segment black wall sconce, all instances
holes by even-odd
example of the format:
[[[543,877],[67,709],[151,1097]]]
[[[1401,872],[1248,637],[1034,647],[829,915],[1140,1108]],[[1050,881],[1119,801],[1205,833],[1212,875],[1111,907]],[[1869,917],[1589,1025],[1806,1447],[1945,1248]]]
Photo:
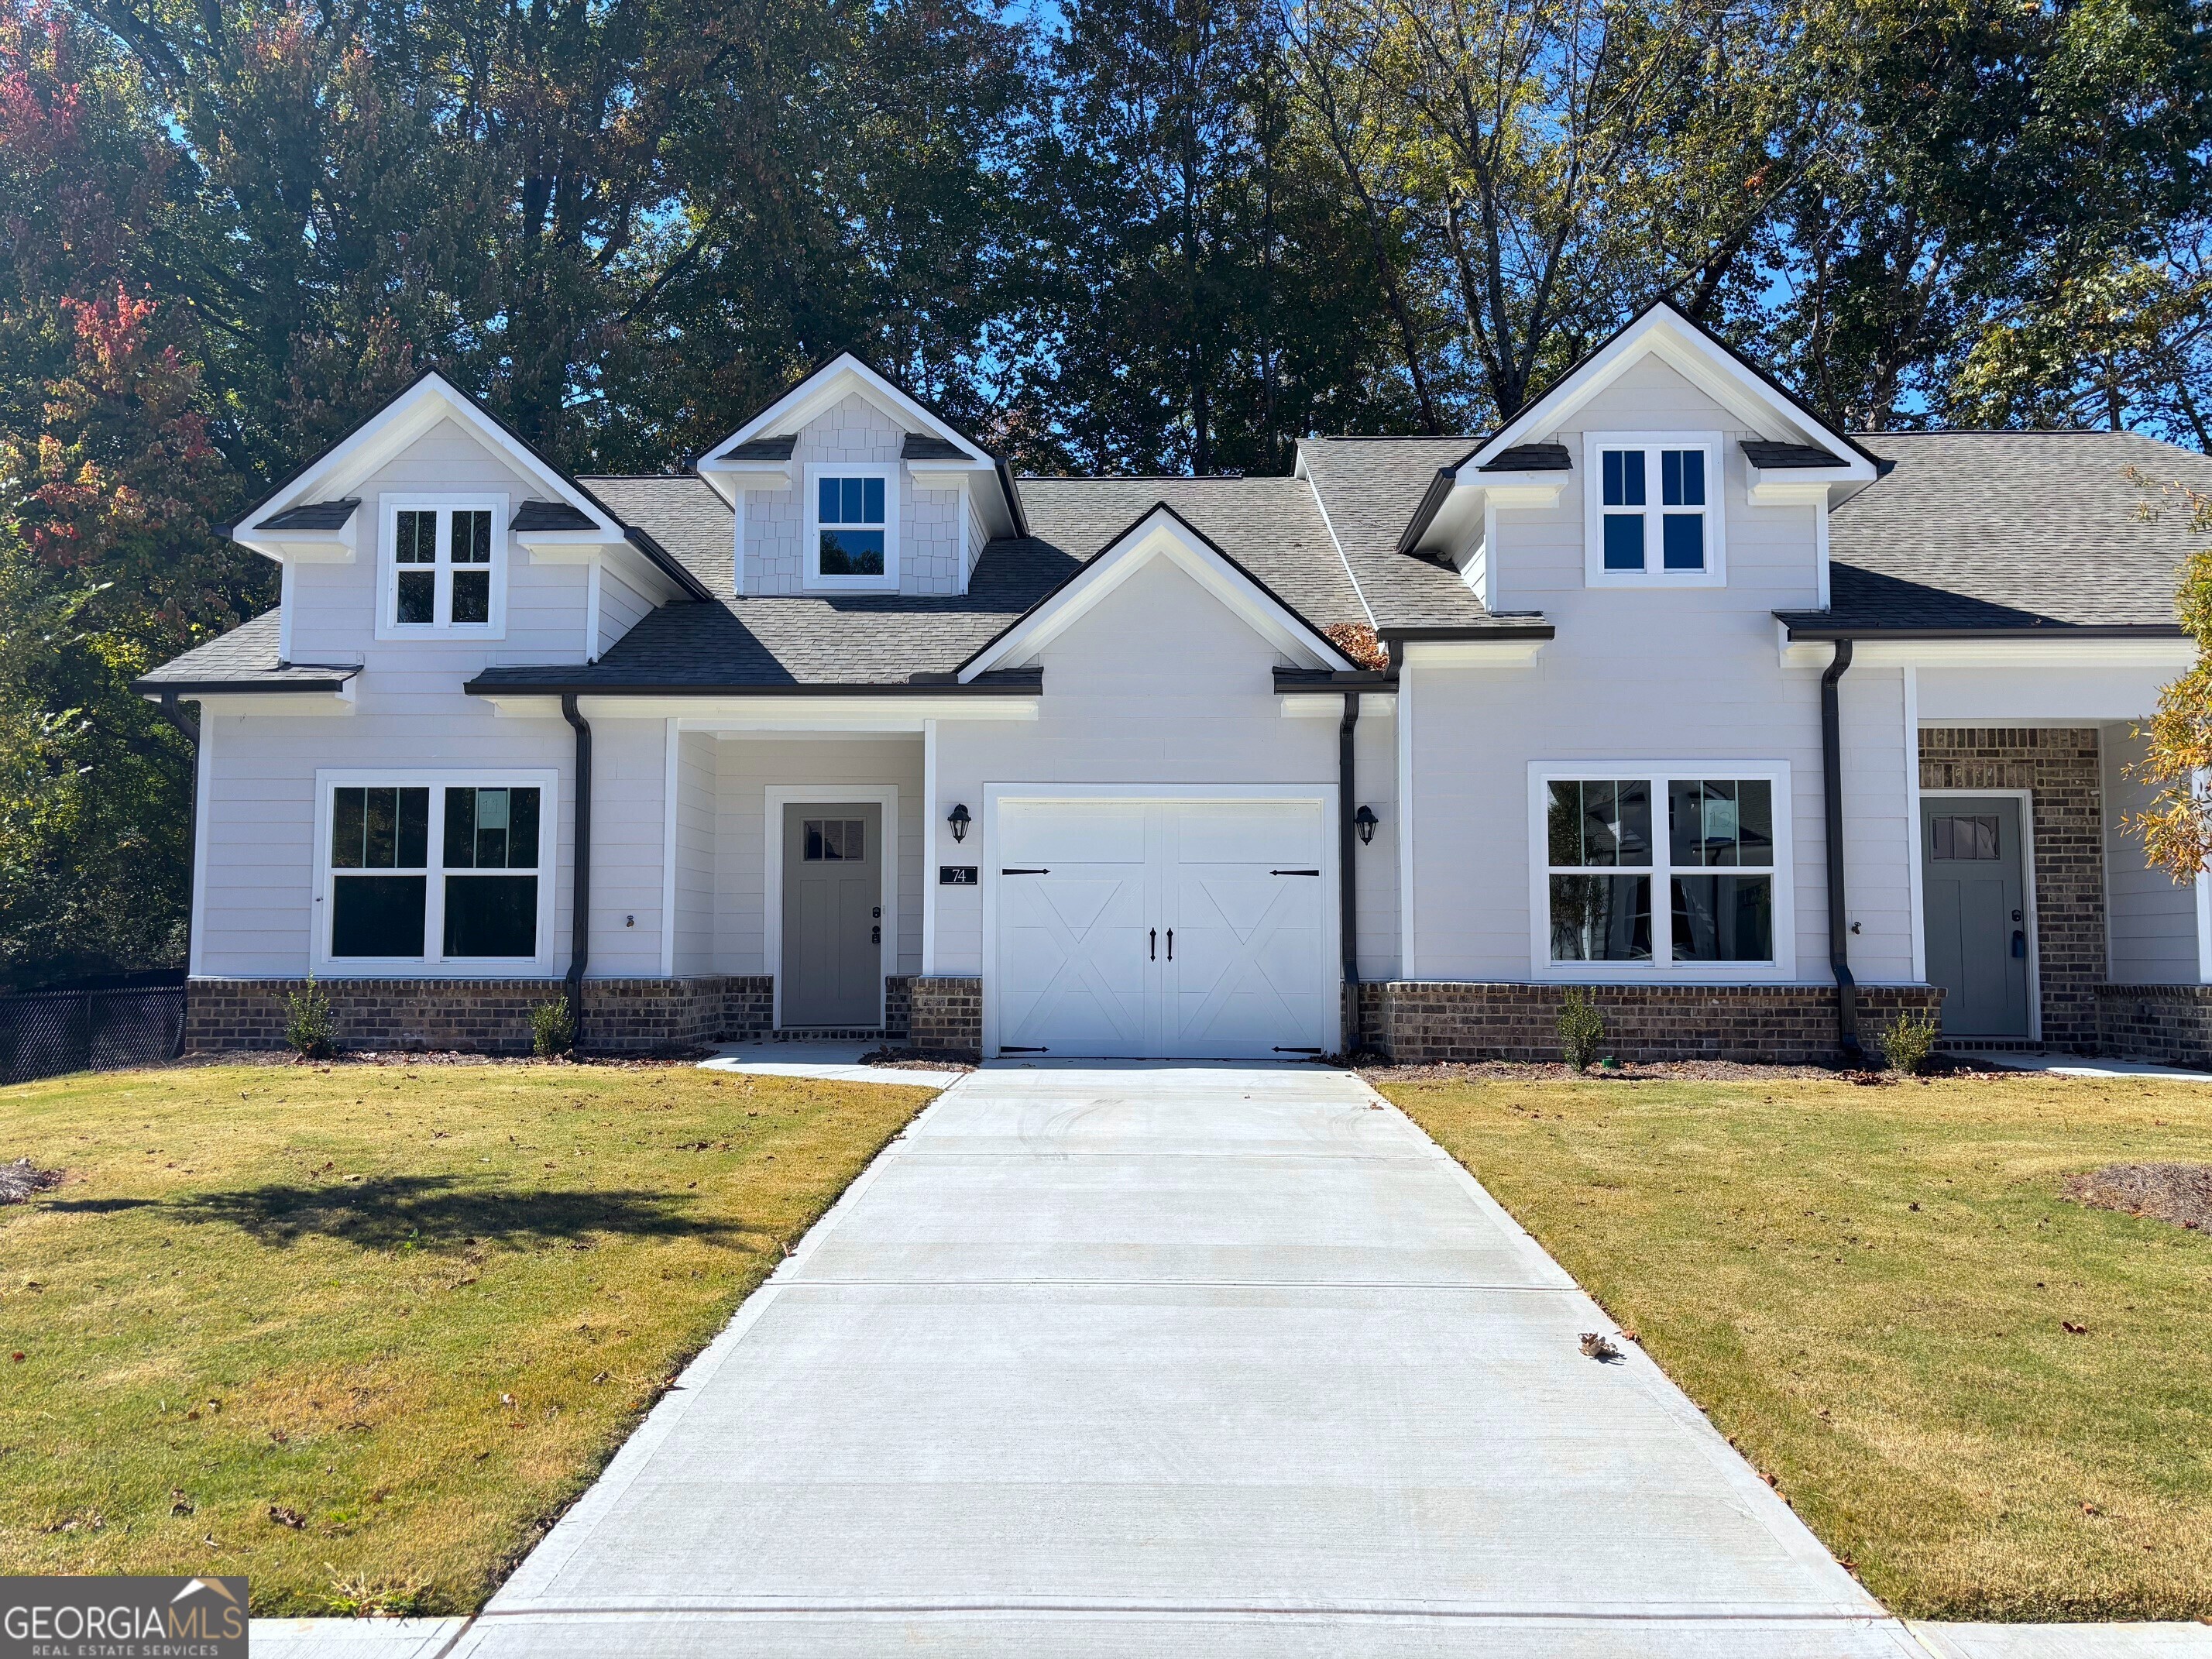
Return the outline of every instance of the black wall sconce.
[[[1370,806],[1362,804],[1354,815],[1354,823],[1363,845],[1370,844],[1379,821]]]
[[[963,803],[956,805],[948,817],[947,821],[951,827],[956,843],[963,842],[972,817]]]

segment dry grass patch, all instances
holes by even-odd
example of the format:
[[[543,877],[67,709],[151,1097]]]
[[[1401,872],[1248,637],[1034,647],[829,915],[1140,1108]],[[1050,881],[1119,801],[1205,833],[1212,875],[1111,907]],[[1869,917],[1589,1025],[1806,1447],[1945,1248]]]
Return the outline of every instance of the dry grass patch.
[[[0,1157],[64,1171],[63,1183],[0,1212],[0,1573],[248,1573],[256,1614],[471,1610],[596,1473],[676,1372],[931,1094],[925,1090],[700,1072],[689,1066],[340,1065],[216,1067],[78,1077],[0,1091]]]
[[[2212,1615],[2212,1240],[2168,1222],[2067,1202],[2069,1178],[2112,1164],[2212,1163],[2212,1085],[1973,1075],[1874,1089],[1795,1074],[1746,1081],[1390,1079],[1377,1083],[1472,1171],[1656,1357],[1875,1593],[1905,1615],[1955,1620],[2185,1619]]]

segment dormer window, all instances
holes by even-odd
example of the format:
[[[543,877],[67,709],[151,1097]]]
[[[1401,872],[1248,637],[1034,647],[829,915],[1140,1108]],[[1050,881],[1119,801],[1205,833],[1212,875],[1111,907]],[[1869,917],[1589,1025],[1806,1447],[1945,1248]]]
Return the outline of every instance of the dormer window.
[[[382,556],[383,599],[378,636],[388,639],[441,635],[493,637],[502,632],[506,501],[499,497],[387,498],[384,500]]]
[[[895,589],[897,586],[898,469],[896,464],[819,463],[808,466],[806,504],[809,521],[805,528],[805,586],[816,588]]]
[[[1717,586],[1723,582],[1719,498],[1720,434],[1693,433],[1594,433],[1586,434],[1586,579],[1589,586]]]

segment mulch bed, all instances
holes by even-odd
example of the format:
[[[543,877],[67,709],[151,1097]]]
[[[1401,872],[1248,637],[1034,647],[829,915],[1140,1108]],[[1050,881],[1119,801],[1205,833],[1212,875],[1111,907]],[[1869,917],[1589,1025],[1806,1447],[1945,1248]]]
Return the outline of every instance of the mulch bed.
[[[59,1170],[39,1169],[27,1157],[10,1164],[0,1164],[0,1205],[24,1202],[37,1194],[52,1189],[61,1184],[64,1175]]]
[[[924,1052],[908,1048],[884,1047],[862,1054],[860,1063],[872,1066],[896,1069],[958,1072],[975,1071],[980,1056],[972,1051]]]
[[[2212,1165],[2176,1163],[2118,1164],[2069,1177],[2063,1188],[2065,1196],[2082,1205],[2109,1209],[2136,1217],[2160,1219],[2191,1230],[2212,1232]]]

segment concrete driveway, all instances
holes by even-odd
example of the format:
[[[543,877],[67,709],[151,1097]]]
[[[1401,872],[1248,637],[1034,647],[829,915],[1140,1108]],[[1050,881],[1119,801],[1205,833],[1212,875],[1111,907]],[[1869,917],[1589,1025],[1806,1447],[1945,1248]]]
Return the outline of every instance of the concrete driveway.
[[[1801,1659],[1925,1654],[1835,1562],[1638,1350],[1608,1365],[1580,1356],[1577,1333],[1613,1327],[1470,1177],[1355,1078],[1313,1067],[1152,1066],[990,1067],[954,1085],[861,1179],[716,1341],[455,1646],[455,1655],[930,1655],[1705,1656]]]

